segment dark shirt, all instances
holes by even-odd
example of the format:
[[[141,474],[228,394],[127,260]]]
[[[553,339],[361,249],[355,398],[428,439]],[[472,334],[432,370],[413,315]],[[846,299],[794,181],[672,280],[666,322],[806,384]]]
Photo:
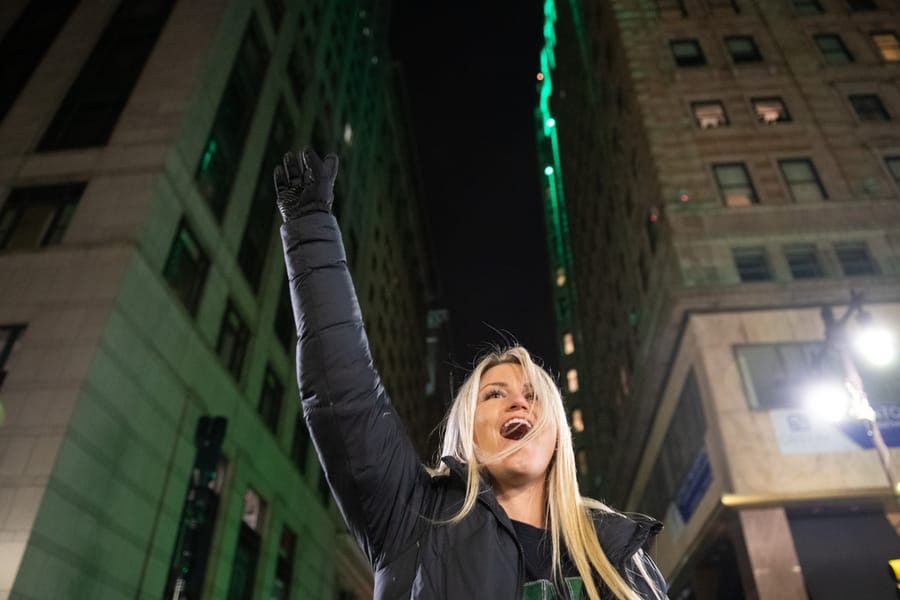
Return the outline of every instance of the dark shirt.
[[[548,531],[516,520],[511,520],[519,542],[523,550],[525,567],[525,582],[534,582],[543,580],[554,583],[552,572],[552,543]],[[561,558],[562,574],[564,578],[578,577],[579,573],[570,559],[564,545],[561,549]],[[561,581],[556,581],[554,586],[557,598],[568,598],[569,594],[565,591],[566,585]]]

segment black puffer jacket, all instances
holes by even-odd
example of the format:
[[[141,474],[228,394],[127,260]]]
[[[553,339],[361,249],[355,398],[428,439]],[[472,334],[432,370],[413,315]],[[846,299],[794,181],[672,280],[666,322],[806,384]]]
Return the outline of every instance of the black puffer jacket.
[[[305,418],[334,495],[350,529],[374,569],[376,599],[467,599],[520,600],[523,587],[523,556],[511,522],[486,484],[473,511],[461,522],[451,525],[437,523],[456,514],[465,496],[466,465],[445,458],[450,474],[432,478],[422,465],[374,370],[358,304],[348,271],[338,226],[332,214],[312,213],[281,226],[298,336],[297,365]],[[612,564],[647,598],[654,597],[647,582],[636,576],[630,559],[661,526],[656,520],[632,520],[613,513],[600,513],[595,518],[599,539]],[[651,560],[639,552],[660,590],[666,586]]]

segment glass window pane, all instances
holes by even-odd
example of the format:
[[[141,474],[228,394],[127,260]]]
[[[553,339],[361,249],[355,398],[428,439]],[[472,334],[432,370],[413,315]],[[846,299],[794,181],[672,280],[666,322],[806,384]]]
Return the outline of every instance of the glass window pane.
[[[682,66],[695,66],[705,64],[705,58],[699,43],[695,40],[675,40],[669,43],[677,65]]]
[[[38,146],[39,151],[47,151],[101,145],[107,142],[155,45],[172,9],[175,0],[145,0],[140,2],[123,2],[107,24],[103,33],[63,100]]]
[[[795,202],[816,201],[825,199],[826,195],[812,162],[805,159],[779,161],[779,165],[791,196]]]
[[[748,183],[745,169],[741,166],[721,166],[716,168],[716,174],[720,184],[728,186],[733,185],[740,185]]]
[[[818,257],[818,253],[814,244],[796,244],[784,247],[784,254],[792,275],[796,279],[801,279],[818,278],[823,276],[823,272]]]
[[[896,184],[900,185],[900,157],[886,157],[885,162]],[[0,239],[2,239],[2,224],[0,224]]]
[[[900,61],[900,39],[894,32],[879,32],[871,34],[872,39],[877,48],[880,55],[885,61],[893,62]]]
[[[821,14],[823,11],[821,6],[817,0],[793,0],[795,14],[800,15],[804,15]]]
[[[733,255],[736,267],[741,281],[748,282],[772,280],[772,275],[767,258],[766,252],[763,247],[744,247],[733,249]]]
[[[29,249],[58,244],[61,240],[75,211],[78,202],[85,188],[85,183],[67,184],[13,188],[0,213],[0,249]]]
[[[820,34],[813,37],[826,63],[834,65],[842,65],[851,63],[854,60],[852,55],[844,44],[840,36],[836,34]]]
[[[705,101],[703,102],[693,102],[691,106],[695,121],[700,128],[709,128],[727,125],[728,121],[723,104],[719,101]]]
[[[860,276],[873,275],[877,274],[876,265],[865,242],[842,242],[834,245],[835,251],[843,271],[846,276]]]
[[[209,265],[209,261],[186,222],[182,221],[173,241],[163,272],[164,276],[173,290],[191,314],[195,314],[206,277]]]
[[[768,124],[790,121],[790,117],[783,101],[779,98],[754,98],[751,101],[758,120],[763,123]]]
[[[220,218],[224,211],[256,106],[257,95],[263,81],[269,60],[269,53],[256,18],[251,17],[215,116],[208,139],[195,172],[195,178],[200,192],[206,199],[215,215]]]
[[[725,42],[733,62],[738,64],[743,63],[760,61],[762,58],[753,38],[749,36],[732,36],[725,38]]]
[[[808,381],[816,372],[814,368],[815,359],[821,351],[821,343],[807,343],[767,344],[736,346],[735,352],[744,383],[748,403],[751,408],[765,410],[784,408],[793,408],[803,405],[803,393]],[[839,378],[844,376],[836,357],[825,357],[825,371],[836,373]]]

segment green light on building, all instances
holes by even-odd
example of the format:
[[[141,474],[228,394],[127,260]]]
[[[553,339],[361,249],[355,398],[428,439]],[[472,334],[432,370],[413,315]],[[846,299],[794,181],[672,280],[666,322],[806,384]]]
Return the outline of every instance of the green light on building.
[[[217,144],[214,139],[210,139],[208,143],[207,147],[203,155],[201,166],[201,171],[206,171],[208,169],[213,157],[217,150]]]
[[[556,122],[554,118],[550,117],[545,122],[545,124],[547,128],[551,128],[555,127]]]
[[[544,170],[544,174],[548,176],[551,176],[554,172],[554,170],[552,166],[547,166]]]

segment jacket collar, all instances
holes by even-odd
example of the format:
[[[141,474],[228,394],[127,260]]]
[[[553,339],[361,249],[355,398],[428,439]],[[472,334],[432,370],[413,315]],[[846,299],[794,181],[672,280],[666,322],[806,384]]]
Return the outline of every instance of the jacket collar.
[[[592,514],[595,528],[602,548],[612,564],[619,565],[623,563],[641,549],[648,541],[662,530],[663,524],[650,516],[634,513],[626,515],[621,513],[604,511],[595,509]]]
[[[651,517],[635,513],[627,515],[617,512],[594,509],[592,513],[593,522],[602,548],[612,564],[620,565],[632,556],[652,538],[660,532],[663,526],[661,522]],[[493,494],[484,494],[490,487],[481,479],[479,499],[485,503],[505,525],[511,528],[508,517],[502,509]],[[451,456],[446,456],[441,459],[447,466],[451,475],[465,485],[468,473],[468,465]]]

